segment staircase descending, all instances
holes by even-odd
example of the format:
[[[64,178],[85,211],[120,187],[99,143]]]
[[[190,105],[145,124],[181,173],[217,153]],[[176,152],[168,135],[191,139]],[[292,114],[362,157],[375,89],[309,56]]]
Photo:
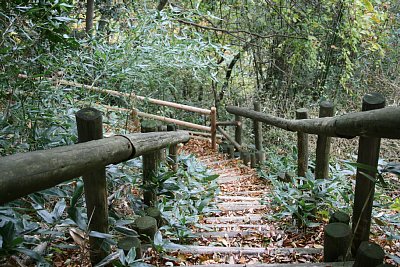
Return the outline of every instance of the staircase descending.
[[[215,173],[220,175],[217,179],[220,189],[220,194],[214,199],[221,212],[213,215],[203,217],[197,227],[193,228],[193,234],[198,237],[193,240],[193,245],[179,245],[171,244],[164,248],[170,255],[187,259],[201,266],[226,266],[230,267],[243,266],[351,266],[346,263],[308,263],[322,260],[322,246],[314,244],[323,242],[320,234],[317,239],[312,237],[309,244],[300,242],[296,244],[292,234],[286,233],[281,225],[266,220],[265,215],[275,212],[269,206],[268,192],[271,190],[266,182],[259,178],[255,170],[243,165],[238,159],[228,159],[223,155],[212,151],[198,154],[198,159]],[[290,239],[286,238],[290,235]]]

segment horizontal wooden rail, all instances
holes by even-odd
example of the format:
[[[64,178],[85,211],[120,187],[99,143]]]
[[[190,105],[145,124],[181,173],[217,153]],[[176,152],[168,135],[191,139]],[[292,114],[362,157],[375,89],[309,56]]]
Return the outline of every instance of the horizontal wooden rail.
[[[60,183],[82,175],[96,167],[119,163],[152,151],[158,150],[167,146],[188,141],[190,137],[188,133],[184,131],[177,132],[165,132],[145,133],[115,136],[108,138],[67,146],[52,149],[16,154],[0,158],[0,173],[2,174],[0,178],[0,205],[31,193],[55,186]]]
[[[217,122],[216,125],[219,126],[241,126],[241,122],[239,121],[224,121],[222,122]]]
[[[112,95],[125,97],[134,99],[134,98],[151,103],[163,106],[166,106],[188,111],[189,111],[206,115],[211,115],[211,110],[200,108],[182,104],[151,98],[136,95],[132,93],[126,93],[110,90],[104,89],[97,87],[89,85],[82,84],[80,83],[67,81],[62,79],[56,79],[41,77],[39,78],[32,78],[36,80],[44,79],[55,82],[58,84],[70,86],[77,87],[108,94]],[[26,79],[31,78],[24,74],[19,74],[18,77]]]
[[[183,126],[190,128],[209,132],[211,131],[211,127],[196,124],[188,122],[175,119],[169,118],[163,116],[155,115],[139,111],[136,109],[131,109],[114,107],[106,105],[98,105],[99,107],[103,107],[109,110],[112,110],[126,112],[135,112],[139,117],[148,118],[152,119],[166,122],[171,123],[178,125]]]
[[[229,106],[225,108],[229,113],[253,119],[290,131],[299,131],[305,133],[323,135],[334,137],[351,138],[356,136],[388,138],[393,139],[400,139],[400,107],[389,107],[376,110],[357,112],[335,117],[297,120],[290,120],[277,117],[245,108],[233,106]]]
[[[228,133],[219,126],[217,126],[217,130],[228,140],[229,140],[238,151],[241,151],[242,149],[240,145],[241,144],[238,144],[231,136],[230,137]]]
[[[208,137],[211,137],[211,133],[210,132],[206,132],[190,131],[186,131],[191,135],[196,135]],[[224,137],[223,135],[219,134],[217,134],[216,137],[220,139],[223,139]]]

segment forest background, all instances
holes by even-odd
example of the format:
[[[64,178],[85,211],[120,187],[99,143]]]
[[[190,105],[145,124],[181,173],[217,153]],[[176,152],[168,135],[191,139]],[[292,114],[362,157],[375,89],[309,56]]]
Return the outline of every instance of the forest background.
[[[265,111],[286,116],[288,112],[300,107],[314,108],[322,100],[327,99],[335,103],[338,111],[359,109],[361,95],[367,92],[381,92],[387,97],[389,105],[397,105],[399,100],[399,77],[400,3],[396,1],[364,0],[331,0],[309,1],[270,0],[260,1],[129,1],[103,0],[94,2],[93,17],[87,15],[86,2],[73,0],[3,1],[0,5],[0,103],[1,155],[60,145],[73,142],[73,113],[79,106],[99,104],[116,104],[127,107],[134,107],[144,111],[204,123],[203,118],[165,108],[149,106],[146,102],[134,103],[76,88],[55,86],[42,78],[57,78],[113,90],[202,107],[217,106],[220,119],[225,117],[224,105],[231,104],[245,106],[256,100],[261,101]],[[23,74],[36,79],[20,79],[18,74]],[[117,114],[111,120],[123,119],[125,115]],[[87,17],[92,23],[84,23]]]
[[[132,115],[125,112],[106,111],[103,105],[112,105],[175,118],[201,124],[207,123],[204,117],[165,107],[91,91],[84,88],[62,85],[61,80],[205,108],[216,106],[220,121],[233,119],[225,110],[225,105],[252,106],[252,101],[261,101],[263,112],[293,119],[295,109],[302,107],[309,108],[312,118],[318,115],[318,105],[321,100],[329,100],[335,104],[335,115],[361,110],[361,96],[368,92],[380,92],[387,98],[387,105],[398,106],[400,102],[400,10],[400,1],[360,0],[254,0],[129,1],[115,0],[82,1],[70,0],[18,0],[0,2],[0,156],[77,143],[75,115],[81,107],[92,106],[104,111],[105,130],[116,133],[139,130],[129,123]],[[77,180],[15,202],[0,208],[0,215],[6,218],[0,228],[0,256],[17,252],[32,253],[22,249],[38,242],[36,233],[55,236],[55,240],[68,234],[50,232],[56,224],[67,222],[85,231],[85,204],[81,199],[83,183]],[[267,178],[275,179],[277,172],[293,170],[296,154],[294,150],[295,135],[266,126],[264,145],[269,156]],[[178,239],[186,239],[191,232],[188,225],[196,221],[198,216],[215,193],[202,188],[199,192],[205,192],[197,202],[179,205],[172,199],[164,205],[180,216],[168,218],[177,225]],[[332,196],[324,196],[325,206],[350,208],[351,196],[344,204],[338,200],[340,195],[350,196],[353,192],[348,179],[339,173],[346,171],[332,160],[333,180],[326,183],[335,187]],[[386,240],[400,240],[394,225],[398,225],[399,203],[398,190],[395,184],[393,193],[383,192],[387,229]],[[121,183],[134,187],[140,175],[111,166],[106,173],[111,176],[109,189],[116,195],[123,195]],[[342,159],[355,159],[356,141],[335,140],[332,153]],[[386,161],[399,161],[399,140],[383,140],[382,155]],[[248,119],[244,128],[248,139],[243,142],[251,145],[251,123]],[[139,198],[128,194],[130,207],[139,208]],[[47,257],[53,261],[64,247],[53,248],[54,254]],[[179,173],[185,172],[195,163],[184,158],[186,166]],[[193,178],[185,188],[198,186],[197,180]],[[31,233],[25,240],[19,239],[20,233]],[[303,191],[297,190],[294,195],[302,199]],[[285,190],[277,188],[275,193],[282,196]],[[187,199],[191,198],[190,192],[182,190]],[[315,138],[310,137],[310,144],[315,146]],[[280,145],[276,151],[271,148],[273,144]],[[64,212],[69,202],[67,220]],[[131,166],[140,166],[138,162],[130,162]],[[204,169],[200,180],[208,175]],[[286,208],[298,211],[298,206]],[[179,175],[173,179],[182,180]],[[32,206],[37,214],[33,215]]]

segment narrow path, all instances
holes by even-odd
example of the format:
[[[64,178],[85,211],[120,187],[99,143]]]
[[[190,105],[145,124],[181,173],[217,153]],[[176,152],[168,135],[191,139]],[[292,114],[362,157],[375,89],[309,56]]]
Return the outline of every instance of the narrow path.
[[[284,231],[283,223],[272,222],[265,219],[266,215],[274,212],[268,204],[271,200],[270,187],[265,181],[259,178],[255,170],[243,165],[239,159],[228,159],[222,154],[214,152],[210,149],[207,141],[192,140],[183,147],[184,150],[196,155],[200,161],[215,173],[221,175],[217,178],[220,188],[220,193],[215,200],[220,212],[203,217],[198,225],[192,229],[195,236],[191,245],[170,245],[164,248],[175,256],[184,257],[197,264],[212,266],[241,266],[257,264],[253,266],[281,266],[272,263],[284,263],[295,262],[299,263],[310,262],[317,262],[321,260],[322,246],[314,244],[322,242],[320,235],[318,241],[313,235],[310,247],[304,239],[308,235],[297,232],[289,233]],[[315,264],[303,266],[327,266]],[[297,244],[298,240],[305,241]],[[298,235],[299,240],[294,237]]]

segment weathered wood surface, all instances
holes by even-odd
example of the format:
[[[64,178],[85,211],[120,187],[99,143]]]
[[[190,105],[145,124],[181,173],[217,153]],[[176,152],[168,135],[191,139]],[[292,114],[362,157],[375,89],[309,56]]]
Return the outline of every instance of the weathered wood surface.
[[[230,230],[239,229],[251,229],[249,228],[262,230],[265,229],[269,230],[269,226],[265,225],[246,224],[246,223],[241,224],[223,223],[214,223],[210,224],[206,223],[208,224],[201,224],[200,226],[205,229],[227,228],[228,228],[232,229]]]
[[[213,264],[201,265],[197,265],[195,266],[202,267],[349,267],[353,266],[354,262],[332,262],[328,263],[303,263],[281,264],[268,264],[264,263],[248,264]]]
[[[104,233],[108,233],[108,213],[107,190],[106,170],[104,166],[98,166],[83,174],[85,198],[87,213],[90,217],[89,226],[89,230]],[[103,139],[102,114],[100,111],[93,108],[85,108],[80,110],[76,114],[76,119],[78,135],[78,142],[81,143],[96,140]],[[103,239],[91,236],[89,236],[90,254],[91,263],[95,265],[107,256],[107,250],[102,249]]]
[[[357,166],[357,169],[353,211],[352,222],[353,236],[352,249],[352,253],[354,257],[362,241],[369,241],[370,228],[371,224],[373,203],[375,188],[375,182],[370,180],[365,174],[369,175],[371,177],[376,178],[376,173],[374,169],[376,170],[378,164],[380,147],[380,138],[376,138],[360,137],[359,142],[357,163],[369,166],[373,170],[366,170]],[[380,94],[374,93],[372,94],[368,94],[363,97],[362,109],[363,111],[370,110],[377,111],[382,110],[385,105],[385,98]]]
[[[236,115],[235,116],[235,120],[236,122],[237,120],[238,124],[235,130],[235,140],[241,147],[242,143],[242,133],[243,129],[242,122],[242,118],[240,116]]]
[[[251,201],[261,201],[261,199],[260,197],[256,197],[240,196],[234,196],[220,195],[222,196],[217,196],[216,198],[217,200],[219,199],[223,199],[236,200],[243,201],[241,200],[246,201],[244,200]]]
[[[216,126],[217,120],[217,111],[215,107],[213,107],[211,108],[210,119],[210,123],[211,141],[211,146],[213,150],[216,150],[217,148],[216,138],[217,132],[217,124]]]
[[[255,209],[262,209],[266,208],[266,205],[262,205],[258,203],[260,202],[228,202],[226,203],[221,203],[217,204],[217,207],[223,211],[237,211]]]
[[[237,121],[219,121],[221,122],[217,122],[216,125],[219,126],[240,126],[241,124],[241,122]]]
[[[253,127],[255,142],[255,146],[257,151],[259,151],[263,150],[263,138],[262,127],[262,123],[255,119],[253,121]],[[259,102],[255,102],[253,103],[254,107],[254,110],[258,112],[261,112],[261,103]]]
[[[221,177],[217,178],[216,182],[217,181],[220,184],[225,183],[229,183],[235,181],[237,181],[241,179],[249,178],[253,175],[246,175],[242,176],[233,176]]]
[[[298,120],[289,120],[269,115],[246,108],[231,106],[229,106],[225,109],[230,113],[258,120],[271,125],[290,131],[298,131],[311,134],[321,134],[333,137],[352,138],[356,136],[389,138],[394,139],[400,139],[400,107],[389,107],[381,109],[361,112],[357,112],[335,117]]]
[[[198,232],[193,234],[197,237],[208,237],[212,238],[221,237],[231,237],[229,238],[235,237],[239,237],[255,235],[265,235],[269,233],[269,231],[265,230],[264,231],[260,231],[253,229],[252,230],[232,231],[228,231],[208,232]]]
[[[297,134],[298,162],[297,172],[298,176],[304,177],[307,172],[308,168],[308,159],[309,155],[308,146],[308,134],[302,132],[298,132]],[[301,119],[308,119],[308,110],[304,108],[301,108],[296,110],[296,119],[300,120]]]
[[[242,147],[241,149],[240,143],[239,145],[235,140],[235,139],[230,136],[229,135],[228,133],[219,126],[217,126],[217,130],[228,140],[229,140],[238,151],[241,151]]]
[[[261,220],[263,216],[262,214],[249,214],[245,216],[230,216],[212,217],[208,217],[204,218],[207,223],[211,223],[220,222],[220,223],[225,222],[256,222]]]
[[[227,253],[255,254],[259,254],[276,255],[278,254],[283,255],[294,254],[292,253],[299,254],[305,254],[309,255],[322,253],[322,248],[265,248],[243,247],[216,247],[206,246],[184,245],[180,245],[172,243],[168,243],[163,247],[167,251],[180,251],[181,253],[202,254]]]
[[[145,118],[152,119],[165,122],[174,124],[190,128],[209,132],[211,131],[211,127],[188,122],[170,118],[162,116],[151,114],[139,111],[138,110],[133,108],[131,109],[115,107],[107,105],[98,105],[99,107],[103,107],[108,110],[111,110],[123,112],[134,112],[137,116]]]
[[[200,108],[172,102],[156,99],[136,95],[133,93],[126,93],[105,89],[89,85],[81,84],[76,82],[72,82],[61,79],[54,80],[48,77],[47,80],[52,81],[56,81],[58,84],[87,89],[93,91],[112,95],[125,97],[129,99],[136,99],[163,106],[166,106],[193,112],[207,115],[211,115],[211,111],[207,109]],[[18,77],[20,78],[27,79],[31,77],[23,74],[19,74]],[[38,78],[31,78],[34,79],[47,79],[44,77],[40,77]]]
[[[331,143],[331,137],[324,135],[318,135],[316,152],[315,173],[315,179],[327,179],[329,175],[329,155]],[[334,112],[334,107],[332,103],[328,101],[322,101],[320,104],[319,117],[321,118],[328,117],[332,117]]]
[[[0,173],[2,174],[0,178],[0,205],[31,193],[55,186],[60,183],[82,175],[95,167],[118,163],[142,155],[147,152],[160,149],[169,145],[189,141],[189,134],[180,130],[179,132],[170,132],[123,135],[68,146],[60,147],[48,150],[36,151],[16,154],[0,158]]]
[[[150,206],[155,206],[157,203],[157,198],[155,182],[159,174],[159,170],[160,164],[162,157],[162,150],[155,150],[144,154],[142,158],[143,168],[143,201],[145,205]],[[157,121],[143,121],[141,125],[141,132],[143,133],[156,132],[160,126]]]

